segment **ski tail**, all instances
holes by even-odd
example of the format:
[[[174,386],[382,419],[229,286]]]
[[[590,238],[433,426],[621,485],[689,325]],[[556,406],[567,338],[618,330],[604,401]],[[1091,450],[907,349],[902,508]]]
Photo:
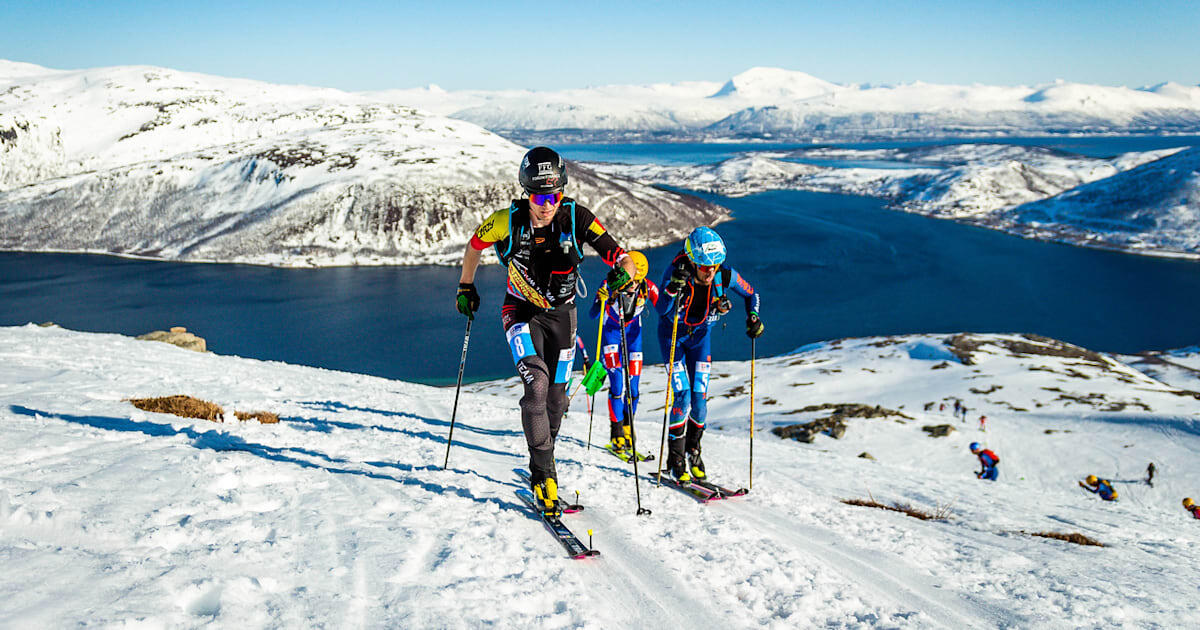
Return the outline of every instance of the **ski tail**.
[[[548,531],[554,536],[567,552],[569,557],[573,559],[583,559],[600,556],[599,550],[589,548],[580,541],[562,521],[559,517],[547,514],[540,509],[534,496],[528,489],[517,489],[516,493],[521,499],[540,519]]]

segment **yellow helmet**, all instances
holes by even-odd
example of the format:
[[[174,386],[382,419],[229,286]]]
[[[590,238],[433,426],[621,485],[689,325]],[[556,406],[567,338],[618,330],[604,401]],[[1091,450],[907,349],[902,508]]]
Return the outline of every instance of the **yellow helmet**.
[[[636,272],[632,280],[640,282],[645,279],[648,273],[649,269],[648,261],[645,255],[639,251],[632,251],[628,254],[635,264]]]
[[[1098,482],[1098,478],[1094,475],[1088,475],[1085,480],[1086,483],[1090,485],[1096,485]]]
[[[1193,498],[1187,497],[1182,500],[1183,507],[1190,509],[1194,504]]]

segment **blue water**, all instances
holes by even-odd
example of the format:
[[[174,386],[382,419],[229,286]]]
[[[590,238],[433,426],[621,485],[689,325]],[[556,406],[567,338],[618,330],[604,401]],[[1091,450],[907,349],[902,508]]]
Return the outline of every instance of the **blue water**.
[[[1105,351],[1132,352],[1200,344],[1200,264],[1135,256],[1021,239],[1001,233],[884,209],[879,201],[859,197],[801,192],[772,192],[739,199],[705,196],[732,209],[735,220],[717,226],[730,249],[729,262],[762,292],[766,334],[758,342],[759,356],[786,352],[810,342],[852,336],[925,332],[1033,332]],[[458,268],[421,267],[296,270],[249,266],[166,263],[87,255],[0,253],[0,326],[52,320],[71,329],[136,334],[180,324],[203,337],[216,352],[438,384],[454,383],[466,321],[453,310]],[[497,317],[505,281],[501,268],[483,267],[477,278],[484,305],[473,331],[466,373],[468,380],[510,376],[513,370]],[[744,359],[750,352],[739,304],[714,339],[714,359]],[[1088,150],[1099,152],[1151,149],[1165,139],[1088,139]],[[730,150],[727,145],[693,146],[672,156],[708,162]],[[647,251],[656,279],[679,245]],[[654,146],[617,145],[607,159],[654,153]],[[592,255],[584,263],[585,279],[594,287],[606,270]],[[593,348],[595,327],[584,315],[579,328]],[[656,343],[646,343],[647,361],[660,362]],[[568,157],[583,159],[572,146],[563,148]]]
[[[1091,137],[1085,138],[1057,137],[1037,137],[921,140],[808,144],[794,143],[733,143],[577,144],[558,147],[564,155],[574,160],[627,163],[632,164],[654,163],[670,165],[699,164],[717,162],[748,151],[770,151],[779,152],[826,146],[855,149],[874,149],[907,148],[954,143],[997,144],[1008,144],[1024,146],[1043,146],[1090,157],[1107,158],[1131,151],[1143,151],[1184,146],[1200,146],[1200,136]]]

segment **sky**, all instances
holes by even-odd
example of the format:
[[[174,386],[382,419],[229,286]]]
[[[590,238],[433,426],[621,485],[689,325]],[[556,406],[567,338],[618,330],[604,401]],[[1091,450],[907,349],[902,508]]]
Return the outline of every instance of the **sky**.
[[[124,65],[148,65],[277,83],[317,85],[355,91],[438,85],[447,89],[560,89],[601,85],[725,80],[752,67],[767,66],[802,71],[835,83],[898,83],[916,81],[959,84],[1034,85],[1057,80],[1136,87],[1165,82],[1200,84],[1200,4],[1192,0],[1133,2],[1108,0],[1041,2],[1022,0],[957,2],[848,0],[841,2],[680,1],[478,2],[394,2],[346,0],[342,2],[151,2],[122,0],[59,2],[0,0],[0,58],[63,69]]]

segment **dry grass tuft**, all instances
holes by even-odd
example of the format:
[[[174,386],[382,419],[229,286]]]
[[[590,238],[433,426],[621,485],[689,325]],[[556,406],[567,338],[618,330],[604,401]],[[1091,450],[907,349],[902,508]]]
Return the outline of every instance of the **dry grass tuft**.
[[[171,414],[187,418],[197,418],[221,423],[225,412],[219,405],[184,395],[175,395],[165,397],[132,399],[128,400],[137,408],[145,411]]]
[[[137,408],[145,411],[170,414],[182,417],[202,419],[217,422],[223,422],[225,413],[222,407],[214,403],[183,395],[175,395],[166,397],[127,399]],[[241,421],[247,421],[256,420],[263,424],[275,424],[280,420],[277,414],[265,411],[245,412],[235,410],[234,415]]]
[[[892,505],[883,504],[872,498],[868,500],[860,499],[841,499],[842,503],[856,506],[869,507],[902,513],[921,520],[948,520],[952,514],[950,505],[941,505],[932,513],[920,510],[908,504],[893,503]]]
[[[1080,533],[1065,534],[1057,532],[1028,532],[1022,531],[1021,533],[1027,534],[1033,536],[1056,539],[1080,545],[1104,547],[1105,545]]]
[[[265,411],[245,412],[239,411],[235,411],[235,416],[241,421],[245,421],[256,420],[262,424],[274,424],[279,422],[279,418],[277,414]]]

